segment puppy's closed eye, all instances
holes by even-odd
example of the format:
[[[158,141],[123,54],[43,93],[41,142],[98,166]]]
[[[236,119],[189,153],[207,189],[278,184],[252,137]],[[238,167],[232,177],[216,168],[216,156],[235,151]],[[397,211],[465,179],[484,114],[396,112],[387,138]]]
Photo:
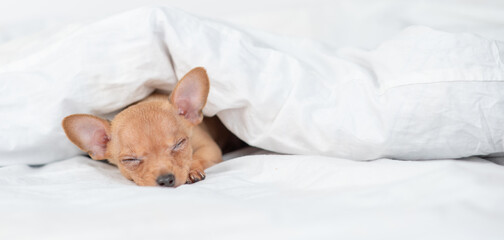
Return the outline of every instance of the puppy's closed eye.
[[[142,162],[142,160],[137,158],[125,158],[121,160],[121,163],[127,167],[130,168],[134,168],[141,164]]]
[[[182,149],[185,145],[186,141],[186,138],[184,138],[180,139],[174,146],[173,144],[172,151],[175,152]]]

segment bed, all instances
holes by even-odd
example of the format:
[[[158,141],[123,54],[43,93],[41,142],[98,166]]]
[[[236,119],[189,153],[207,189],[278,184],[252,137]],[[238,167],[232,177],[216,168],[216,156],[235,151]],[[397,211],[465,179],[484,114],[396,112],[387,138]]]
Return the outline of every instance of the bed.
[[[261,4],[220,0],[216,1],[130,1],[99,3],[93,0],[74,5],[40,6],[44,11],[22,13],[26,2],[0,8],[0,81],[2,92],[0,99],[0,144],[0,239],[275,239],[504,239],[504,157],[504,112],[503,108],[504,54],[504,5],[494,1],[339,1],[265,1]],[[224,155],[224,162],[207,169],[207,180],[175,188],[139,187],[124,178],[115,167],[105,162],[91,160],[67,141],[59,125],[65,114],[84,112],[110,117],[125,106],[143,98],[155,89],[170,90],[184,71],[198,65],[206,66],[213,87],[204,114],[219,116],[227,127],[252,146]]]

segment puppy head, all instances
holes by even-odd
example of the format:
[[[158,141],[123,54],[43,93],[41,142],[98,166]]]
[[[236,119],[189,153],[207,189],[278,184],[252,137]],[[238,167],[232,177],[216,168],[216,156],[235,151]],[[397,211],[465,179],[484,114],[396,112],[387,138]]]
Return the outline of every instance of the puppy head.
[[[156,96],[131,106],[122,111],[110,122],[92,115],[82,114],[76,114],[68,116],[61,122],[68,138],[81,149],[89,154],[95,160],[107,159],[112,163],[118,166],[122,174],[127,178],[142,186],[154,186],[158,185],[174,187],[180,186],[186,182],[192,160],[192,148],[190,143],[192,134],[192,128],[201,122],[203,118],[202,111],[207,99],[209,88],[208,76],[203,68],[195,68],[185,75],[178,83],[168,100],[161,100],[162,96]]]

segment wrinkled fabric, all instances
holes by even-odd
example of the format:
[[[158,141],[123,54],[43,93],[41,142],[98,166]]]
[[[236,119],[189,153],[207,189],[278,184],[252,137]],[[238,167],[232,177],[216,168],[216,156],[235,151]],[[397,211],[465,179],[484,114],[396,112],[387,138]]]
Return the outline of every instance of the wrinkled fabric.
[[[38,168],[17,165],[0,168],[0,239],[198,239],[254,239],[263,238],[294,239],[422,239],[501,240],[504,235],[502,224],[504,217],[503,199],[504,167],[482,159],[419,161],[399,161],[386,159],[364,162],[318,156],[258,155],[238,157],[234,154],[233,159],[206,169],[207,177],[204,181],[175,188],[139,187],[124,178],[115,167],[83,157],[77,157]],[[264,152],[245,151],[240,154],[264,154]]]
[[[172,8],[150,7],[124,13],[77,29],[70,29],[52,41],[32,45],[28,55],[18,56],[0,67],[1,108],[0,165],[40,164],[75,156],[81,152],[66,139],[60,125],[62,117],[75,113],[91,113],[105,117],[146,96],[156,89],[170,91],[178,79],[193,67],[202,66],[207,69],[211,82],[211,91],[204,111],[205,115],[217,115],[231,131],[251,145],[282,153],[320,155],[360,160],[367,160],[380,158],[413,159],[455,158],[504,152],[502,140],[504,112],[504,42],[464,33],[449,33],[414,25],[370,51],[351,48],[337,48],[304,39],[288,38],[239,28],[197,17]]]

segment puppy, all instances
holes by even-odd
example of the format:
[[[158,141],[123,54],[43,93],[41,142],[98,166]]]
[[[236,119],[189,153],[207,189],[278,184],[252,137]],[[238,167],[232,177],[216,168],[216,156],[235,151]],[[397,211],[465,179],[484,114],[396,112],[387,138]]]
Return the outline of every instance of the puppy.
[[[205,179],[205,169],[222,161],[222,153],[220,147],[233,146],[240,146],[242,142],[227,131],[217,118],[207,118],[203,121],[202,109],[205,105],[209,91],[209,80],[204,68],[198,67],[186,74],[178,83],[170,96],[155,93],[138,103],[130,106],[116,115],[111,122],[92,115],[82,114],[76,114],[68,116],[61,122],[68,139],[96,160],[107,160],[117,166],[125,177],[142,186],[153,186],[176,187],[186,183],[193,183]]]

